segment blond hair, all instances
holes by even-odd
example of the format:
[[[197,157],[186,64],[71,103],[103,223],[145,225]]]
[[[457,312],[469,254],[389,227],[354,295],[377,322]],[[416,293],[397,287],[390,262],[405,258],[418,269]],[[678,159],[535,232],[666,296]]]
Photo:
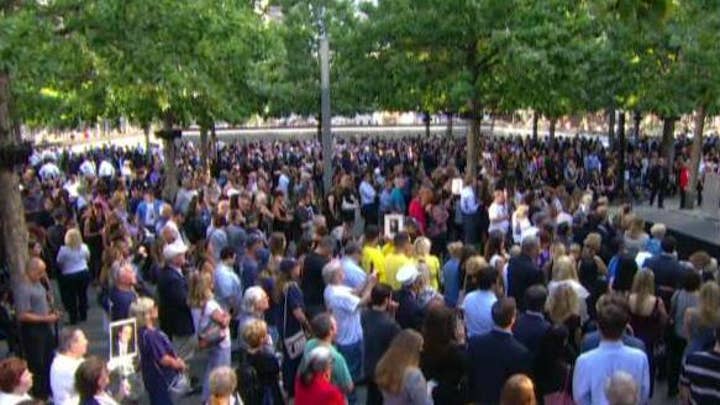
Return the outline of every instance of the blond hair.
[[[385,391],[395,394],[401,392],[405,375],[412,368],[418,368],[420,360],[420,354],[423,344],[423,337],[417,332],[411,329],[406,329],[398,333],[398,334],[392,341],[389,347],[385,353],[380,359],[376,367],[375,374],[375,380],[378,387]]]
[[[209,383],[211,395],[209,401],[209,405],[218,405],[227,403],[227,399],[231,397],[235,393],[237,386],[237,377],[234,370],[226,366],[222,366],[212,370],[209,376]]]
[[[65,233],[64,240],[64,244],[72,249],[77,249],[81,247],[83,243],[82,237],[79,229],[75,228],[71,228]]]
[[[419,257],[423,257],[430,254],[431,246],[431,241],[427,237],[421,236],[415,240],[414,245],[415,255]]]
[[[700,288],[698,300],[698,310],[700,321],[703,325],[710,326],[718,326],[720,323],[720,287],[716,281],[708,281]]]
[[[571,257],[566,255],[563,255],[554,260],[552,270],[552,277],[554,281],[573,280],[578,281],[578,277],[576,267],[574,262]]]
[[[637,314],[640,310],[647,297],[653,296],[655,291],[655,277],[653,272],[649,269],[646,268],[637,272],[634,277],[631,289],[631,294],[635,294],[635,300],[634,305],[631,305],[631,310]]]
[[[546,303],[546,310],[551,320],[556,324],[563,324],[571,315],[579,315],[580,309],[580,305],[579,298],[573,287],[567,284],[560,284],[552,291]]]
[[[189,282],[188,283],[189,287],[188,298],[188,305],[192,308],[203,308],[208,301],[213,297],[213,280],[212,275],[206,272],[196,272],[191,273]]]
[[[152,311],[156,306],[155,302],[151,298],[145,297],[138,297],[130,306],[130,312],[131,316],[135,318],[138,328],[147,327],[151,322],[150,316]]]
[[[267,324],[263,320],[255,319],[247,323],[243,328],[242,334],[243,338],[247,344],[250,349],[255,349],[261,346],[265,339],[268,334]]]

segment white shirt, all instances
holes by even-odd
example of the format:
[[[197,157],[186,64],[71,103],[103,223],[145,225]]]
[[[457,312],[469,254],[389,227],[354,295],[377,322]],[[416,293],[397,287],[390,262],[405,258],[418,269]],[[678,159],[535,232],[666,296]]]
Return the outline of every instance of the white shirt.
[[[16,405],[21,402],[32,399],[29,394],[19,395],[10,393],[0,392],[0,405]]]
[[[361,323],[360,298],[355,294],[351,288],[343,285],[328,285],[324,291],[324,298],[326,306],[335,318],[338,328],[337,335],[335,341],[338,345],[350,345],[362,341],[363,335]]]
[[[95,176],[97,172],[96,164],[92,161],[88,160],[84,160],[82,164],[80,165],[79,170],[80,174],[81,174],[86,177],[91,176]]]
[[[643,351],[627,346],[620,342],[601,341],[599,347],[583,354],[577,359],[573,377],[573,396],[577,405],[607,405],[608,401],[605,395],[604,389],[607,381],[616,371],[623,371],[631,375],[639,388],[640,398],[640,405],[648,402],[650,388],[649,371],[647,356]]]
[[[507,209],[505,205],[499,204],[494,202],[488,207],[488,212],[490,223],[488,228],[488,232],[498,230],[506,234],[509,228],[510,224],[508,217]],[[498,219],[505,217],[505,219],[498,221]]]
[[[460,207],[462,214],[469,215],[474,215],[478,209],[479,205],[476,199],[475,193],[472,187],[467,185],[461,190],[460,201]]]
[[[49,162],[43,165],[40,169],[38,173],[42,181],[52,180],[57,178],[61,176],[61,171],[55,163]]]
[[[199,334],[202,330],[206,328],[211,320],[212,314],[217,310],[222,310],[222,309],[218,302],[214,299],[209,299],[204,308],[192,308],[191,313],[193,320],[196,334]],[[225,336],[224,340],[219,343],[219,346],[223,348],[229,348],[231,345],[229,326],[224,329]]]
[[[363,180],[359,187],[359,192],[361,199],[361,204],[363,205],[374,204],[376,196],[376,191],[373,187],[369,182]]]
[[[98,173],[100,177],[114,177],[116,171],[114,167],[109,161],[105,160],[103,160],[100,164],[99,168]]]
[[[64,245],[59,250],[57,258],[57,262],[63,275],[67,275],[81,272],[82,271],[88,270],[88,261],[90,257],[90,253],[87,245],[83,244],[77,250]]]
[[[76,394],[74,387],[74,378],[76,370],[84,360],[84,358],[75,358],[59,353],[58,352],[52,362],[50,373],[50,383],[53,395],[53,401],[57,404],[64,404],[70,398]]]

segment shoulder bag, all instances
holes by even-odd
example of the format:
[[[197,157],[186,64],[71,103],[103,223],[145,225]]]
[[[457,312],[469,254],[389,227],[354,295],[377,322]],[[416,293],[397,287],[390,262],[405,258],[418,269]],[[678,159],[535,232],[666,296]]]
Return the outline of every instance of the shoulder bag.
[[[303,354],[307,339],[302,328],[296,333],[291,336],[287,336],[288,299],[288,290],[293,285],[289,285],[285,291],[283,331],[283,343],[286,351],[290,359],[293,360],[298,358]]]
[[[212,314],[208,314],[208,321],[198,334],[198,346],[201,348],[210,348],[214,347],[224,340],[226,336],[225,329],[224,327],[212,318]],[[201,319],[205,315],[207,308],[207,301],[201,315]]]

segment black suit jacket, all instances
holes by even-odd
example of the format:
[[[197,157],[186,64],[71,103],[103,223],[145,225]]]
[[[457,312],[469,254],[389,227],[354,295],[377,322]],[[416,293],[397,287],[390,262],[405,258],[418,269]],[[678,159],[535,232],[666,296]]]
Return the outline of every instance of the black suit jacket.
[[[470,401],[482,404],[495,404],[499,402],[501,390],[504,384],[509,377],[517,373],[522,373],[530,375],[531,367],[531,359],[529,351],[509,333],[498,330],[494,330],[488,333],[470,338],[468,345],[468,359],[470,366],[469,375]]]
[[[550,327],[550,323],[546,320],[538,316],[525,313],[522,313],[517,319],[513,328],[513,334],[515,338],[529,350],[531,354],[537,353],[541,340]]]
[[[532,258],[524,254],[511,258],[508,264],[508,295],[515,299],[520,310],[525,310],[524,299],[525,291],[531,286],[535,284],[540,284],[544,283],[544,274],[536,265]]]
[[[169,336],[188,336],[194,334],[194,327],[191,312],[187,303],[188,295],[188,285],[185,277],[172,268],[167,266],[162,269],[158,282],[159,312],[159,318],[161,329]]]

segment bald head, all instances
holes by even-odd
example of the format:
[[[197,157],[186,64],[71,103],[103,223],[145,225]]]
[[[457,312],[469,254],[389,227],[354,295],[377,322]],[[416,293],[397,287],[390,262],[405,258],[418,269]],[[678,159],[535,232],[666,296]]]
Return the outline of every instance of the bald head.
[[[26,270],[26,275],[29,281],[34,283],[39,281],[45,274],[46,270],[46,266],[43,260],[36,257],[31,259],[28,263]]]

